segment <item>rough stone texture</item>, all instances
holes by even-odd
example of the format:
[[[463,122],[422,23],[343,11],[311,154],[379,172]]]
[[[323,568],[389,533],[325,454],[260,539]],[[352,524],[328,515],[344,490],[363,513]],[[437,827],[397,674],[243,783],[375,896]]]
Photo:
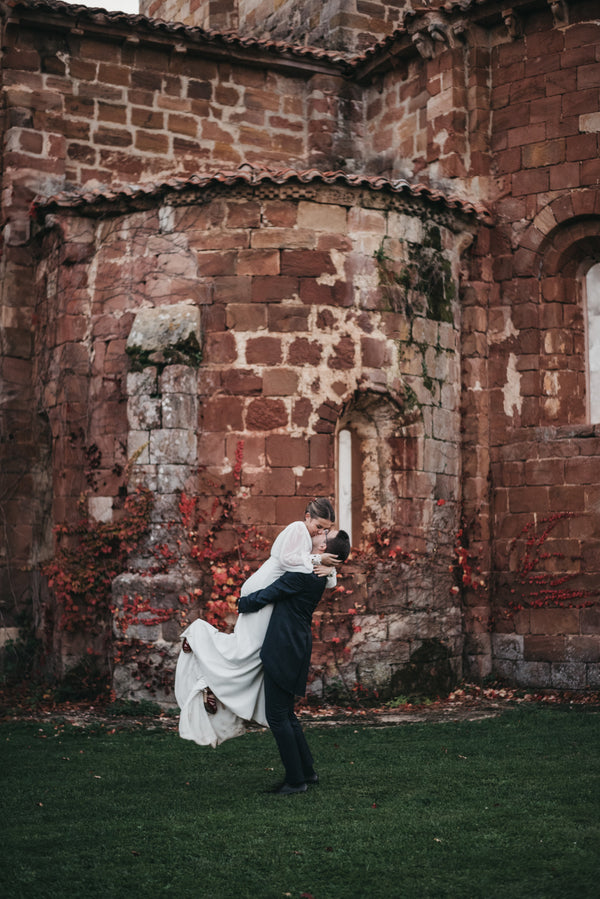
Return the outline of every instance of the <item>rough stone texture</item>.
[[[369,639],[355,639],[339,596],[331,620],[351,649],[334,660],[331,629],[319,635],[314,652],[322,690],[338,675],[391,685],[437,666],[442,677],[464,673],[472,677],[496,673],[528,686],[597,688],[598,584],[600,580],[600,424],[588,420],[584,273],[600,250],[598,28],[595,3],[573,0],[562,18],[543,0],[516,0],[507,16],[496,0],[468,5],[433,2],[414,12],[402,3],[212,1],[192,4],[147,2],[145,11],[206,28],[236,29],[261,44],[123,18],[40,5],[15,7],[3,22],[3,235],[0,306],[0,493],[8,538],[0,550],[3,615],[8,628],[25,608],[41,631],[41,610],[48,603],[38,565],[53,554],[51,526],[75,521],[81,493],[90,493],[90,514],[106,521],[119,510],[119,472],[135,457],[131,483],[146,482],[157,495],[152,538],[165,538],[180,488],[198,490],[207,504],[215,484],[230,483],[239,441],[246,447],[239,511],[272,538],[318,492],[336,494],[336,432],[348,426],[356,439],[354,495],[362,537],[392,526],[420,562],[419,570],[357,573],[355,594]],[[180,188],[173,181],[248,165],[409,179],[412,195],[342,182],[293,181]],[[134,335],[144,318],[192,319],[198,348],[184,339],[146,347]],[[485,224],[443,200],[441,193],[488,204],[494,222]],[[83,192],[31,217],[31,201],[76,188]],[[450,574],[459,529],[464,568]],[[294,51],[267,43],[275,37],[310,45]],[[442,192],[420,200],[417,183]],[[389,617],[387,633],[378,636],[375,618]],[[537,564],[531,568],[531,539],[537,540]],[[56,633],[50,650],[62,652]]]

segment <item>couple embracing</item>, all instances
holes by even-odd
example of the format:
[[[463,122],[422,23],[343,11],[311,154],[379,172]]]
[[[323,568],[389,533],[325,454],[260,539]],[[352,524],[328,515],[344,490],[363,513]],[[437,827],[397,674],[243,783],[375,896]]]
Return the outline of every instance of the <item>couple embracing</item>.
[[[311,620],[326,586],[335,586],[335,566],[345,561],[350,551],[350,541],[346,532],[332,530],[335,514],[329,499],[319,498],[308,504],[303,520],[288,525],[274,541],[269,559],[243,584],[238,602],[239,615],[233,632],[226,635],[199,618],[183,633],[183,650],[179,657],[176,671],[175,694],[181,710],[179,729],[181,737],[214,747],[224,740],[244,733],[248,721],[271,727],[285,770],[285,782],[274,791],[281,795],[305,792],[308,784],[318,782],[311,753],[294,710],[295,696],[305,694],[312,646]]]

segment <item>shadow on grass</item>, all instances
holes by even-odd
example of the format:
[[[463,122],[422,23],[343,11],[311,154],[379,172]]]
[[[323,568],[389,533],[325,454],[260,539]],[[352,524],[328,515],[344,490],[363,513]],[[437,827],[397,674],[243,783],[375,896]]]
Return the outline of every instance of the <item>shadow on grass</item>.
[[[561,706],[546,708],[529,705],[486,720],[374,728],[357,724],[307,729],[322,783],[301,796],[279,797],[265,792],[282,777],[274,741],[268,732],[255,732],[212,749],[199,747],[163,730],[121,731],[98,725],[83,727],[55,723],[9,722],[0,725],[4,818],[1,880],[7,897],[149,897],[172,895],[202,899],[277,899],[284,896],[329,899],[447,897],[451,899],[594,897],[598,894],[600,829],[598,821],[600,716],[597,710]]]

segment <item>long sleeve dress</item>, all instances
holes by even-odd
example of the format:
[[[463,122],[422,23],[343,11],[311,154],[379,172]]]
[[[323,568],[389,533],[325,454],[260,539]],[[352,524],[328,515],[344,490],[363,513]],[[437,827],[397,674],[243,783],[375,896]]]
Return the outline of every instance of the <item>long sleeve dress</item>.
[[[268,606],[256,613],[239,615],[232,633],[223,633],[201,619],[195,621],[182,633],[193,651],[179,654],[175,675],[175,697],[180,708],[179,733],[182,738],[213,747],[226,740],[244,733],[250,721],[266,727],[262,663],[260,659],[260,652],[272,612],[272,606]],[[261,567],[246,580],[241,589],[242,597],[266,587],[287,571],[312,572],[312,540],[304,522],[298,521],[287,526],[274,541],[270,556]],[[208,686],[218,699],[216,715],[208,714],[203,702],[203,691]],[[327,578],[327,587],[335,586],[335,574]]]

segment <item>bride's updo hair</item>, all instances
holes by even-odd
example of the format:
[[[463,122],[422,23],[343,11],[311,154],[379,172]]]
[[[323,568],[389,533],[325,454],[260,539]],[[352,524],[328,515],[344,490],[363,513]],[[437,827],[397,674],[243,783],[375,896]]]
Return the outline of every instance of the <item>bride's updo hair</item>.
[[[306,506],[306,511],[312,519],[322,518],[333,522],[335,519],[335,513],[332,504],[327,498],[322,497],[313,500]]]
[[[326,551],[335,555],[341,560],[345,561],[350,553],[351,547],[349,536],[346,531],[340,530],[333,535],[327,537],[326,544]]]

